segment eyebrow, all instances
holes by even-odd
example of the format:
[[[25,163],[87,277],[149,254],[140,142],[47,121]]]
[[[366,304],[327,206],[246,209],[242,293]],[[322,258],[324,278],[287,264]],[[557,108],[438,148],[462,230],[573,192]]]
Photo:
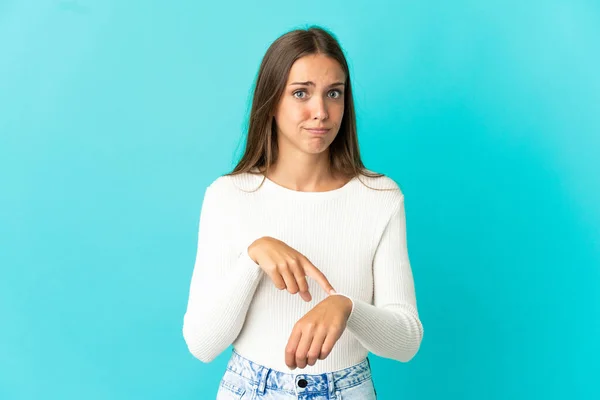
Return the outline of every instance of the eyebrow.
[[[298,85],[311,86],[309,85],[315,86],[315,83],[311,81],[308,81],[304,82],[294,82],[289,85]],[[345,83],[343,82],[337,82],[330,85],[329,86],[329,87],[340,86],[345,86]]]

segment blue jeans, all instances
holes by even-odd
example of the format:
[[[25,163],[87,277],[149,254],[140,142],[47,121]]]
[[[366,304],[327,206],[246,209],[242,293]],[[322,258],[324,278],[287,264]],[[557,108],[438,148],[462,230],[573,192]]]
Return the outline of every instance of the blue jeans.
[[[335,372],[316,374],[293,374],[277,371],[253,362],[243,357],[234,350],[221,381],[217,395],[217,400],[252,400],[256,399],[273,400],[376,400],[376,394],[371,375],[370,362],[367,358],[358,364]]]

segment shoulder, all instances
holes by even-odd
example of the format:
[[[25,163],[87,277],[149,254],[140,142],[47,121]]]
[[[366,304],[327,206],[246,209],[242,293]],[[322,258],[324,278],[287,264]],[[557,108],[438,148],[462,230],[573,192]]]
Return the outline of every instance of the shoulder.
[[[376,197],[383,198],[393,201],[399,201],[403,199],[404,195],[399,183],[392,178],[384,174],[380,176],[375,176],[380,174],[370,170],[365,170],[366,174],[362,173],[357,177],[360,182],[360,186],[362,191]]]
[[[262,183],[263,175],[250,173],[239,173],[241,174],[219,176],[210,183],[207,189],[209,191],[215,195],[229,197],[251,191],[257,188]]]
[[[211,213],[219,213],[223,215],[233,214],[245,204],[247,204],[248,195],[250,195],[254,189],[260,185],[261,181],[260,177],[244,173],[233,175],[225,175],[219,176],[211,181],[205,189],[202,204],[202,208],[207,210]]]
[[[401,192],[400,185],[392,178],[384,174],[379,173],[371,170],[365,170],[365,173],[360,174],[359,177],[362,182],[376,189],[386,189],[393,190]],[[372,176],[374,175],[381,175],[379,176]]]
[[[404,194],[399,183],[392,178],[384,174],[379,176],[375,171],[366,170],[357,177],[359,181],[356,186],[357,196],[357,201],[370,209],[372,216],[378,215],[386,221],[404,205]]]
[[[361,203],[370,209],[370,215],[385,225],[399,212],[403,212],[404,208],[404,194],[399,183],[391,177],[385,175],[377,176],[369,176],[377,173],[367,170],[368,175],[361,173],[358,177],[360,181],[357,186],[360,194],[359,198]]]

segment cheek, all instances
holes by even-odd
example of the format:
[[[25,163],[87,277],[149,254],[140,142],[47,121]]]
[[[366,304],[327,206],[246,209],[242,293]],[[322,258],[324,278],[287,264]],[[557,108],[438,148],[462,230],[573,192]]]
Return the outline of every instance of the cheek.
[[[343,116],[345,107],[343,103],[339,104],[338,103],[334,109],[335,115],[335,116],[340,122]]]
[[[296,104],[291,107],[290,108],[290,115],[292,120],[296,123],[300,123],[307,120],[308,119],[310,119],[310,112],[309,107],[306,106],[302,104]]]
[[[284,101],[280,110],[280,118],[284,119],[286,125],[294,125],[305,120],[309,117],[309,112],[308,107],[301,104],[295,103],[291,101]]]

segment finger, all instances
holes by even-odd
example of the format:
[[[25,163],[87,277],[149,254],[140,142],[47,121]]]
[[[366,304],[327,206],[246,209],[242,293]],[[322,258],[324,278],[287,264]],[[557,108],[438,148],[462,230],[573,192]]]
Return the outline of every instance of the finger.
[[[305,275],[312,277],[325,291],[326,293],[331,294],[331,291],[335,289],[333,287],[322,272],[316,267],[307,259],[305,259],[304,267]]]
[[[324,359],[329,356],[329,355],[338,339],[341,337],[341,333],[337,330],[329,330],[324,340],[321,349],[321,353],[318,359]]]
[[[312,299],[312,297],[310,293],[308,292],[298,292],[300,293],[300,297],[307,302],[310,302]]]
[[[298,288],[295,277],[294,276],[287,266],[283,266],[278,267],[278,270],[282,277],[285,282],[288,292],[295,294],[298,292]]]
[[[272,270],[271,268],[267,274],[270,278],[273,283],[277,289],[282,290],[286,289],[286,284],[283,278],[277,269],[278,268],[273,268]]]
[[[297,366],[302,369],[306,367],[308,354],[314,335],[314,331],[306,327],[302,331],[302,335],[296,351],[295,360]]]
[[[307,355],[307,359],[308,365],[313,366],[320,357],[323,344],[325,339],[327,335],[327,331],[324,329],[319,329],[315,334],[311,343],[311,347],[310,348]]]
[[[312,296],[309,292],[309,287],[307,282],[305,273],[303,268],[297,264],[292,267],[292,271],[299,289],[300,295],[304,300],[308,302],[312,300]]]
[[[302,330],[296,326],[292,331],[289,339],[285,349],[285,362],[288,367],[292,369],[296,368],[296,354],[297,348],[302,336]]]

